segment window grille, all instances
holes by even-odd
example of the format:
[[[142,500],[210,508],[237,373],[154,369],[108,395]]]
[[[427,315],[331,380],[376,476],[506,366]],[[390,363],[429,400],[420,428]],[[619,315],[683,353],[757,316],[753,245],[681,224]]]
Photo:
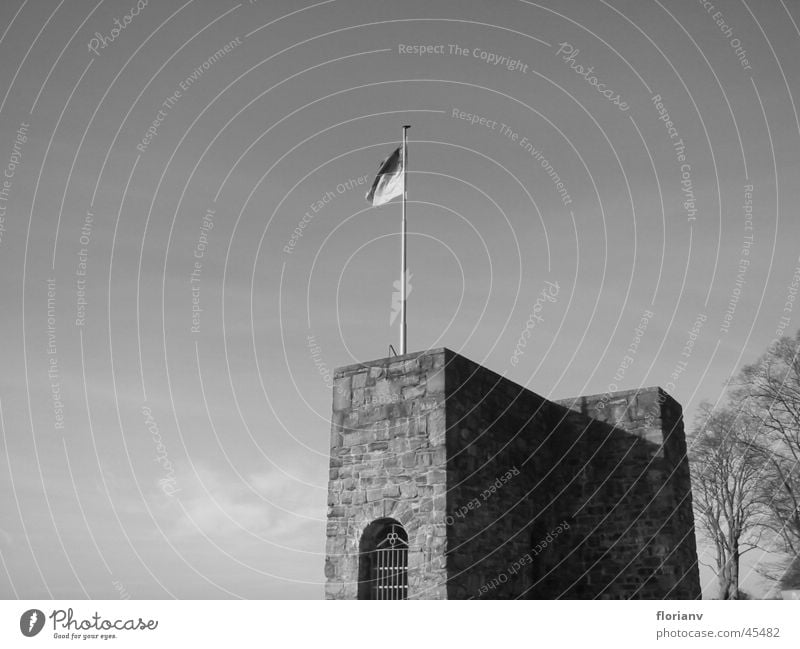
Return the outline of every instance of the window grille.
[[[408,577],[407,573],[408,559],[408,538],[406,532],[400,524],[392,522],[384,524],[373,537],[372,547],[365,548],[366,552],[362,552],[362,560],[367,563],[364,572],[368,574],[368,599],[387,600],[403,600],[408,598]]]

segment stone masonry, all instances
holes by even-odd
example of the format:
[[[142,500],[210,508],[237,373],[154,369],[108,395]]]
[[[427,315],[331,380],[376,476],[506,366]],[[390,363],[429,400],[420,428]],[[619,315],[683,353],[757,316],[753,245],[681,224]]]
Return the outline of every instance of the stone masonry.
[[[366,527],[377,519],[391,519],[402,524],[408,535],[408,597],[412,599],[521,598],[693,599],[701,597],[681,406],[658,387],[552,402],[445,348],[337,368],[334,381],[326,557],[326,598],[351,600],[358,596],[360,538]]]

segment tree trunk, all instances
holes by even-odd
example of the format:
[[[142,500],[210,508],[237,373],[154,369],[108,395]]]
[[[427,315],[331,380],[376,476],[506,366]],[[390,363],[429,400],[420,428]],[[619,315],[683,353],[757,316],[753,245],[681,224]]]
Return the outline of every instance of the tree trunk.
[[[719,598],[725,600],[732,600],[739,599],[739,555],[738,542],[733,541],[732,550],[718,574],[718,586]]]
[[[724,600],[729,599],[730,586],[730,567],[729,560],[726,559],[718,573],[718,585],[719,599]]]
[[[739,554],[738,541],[734,540],[733,544],[733,548],[730,559],[730,570],[729,593],[728,599],[739,599]]]

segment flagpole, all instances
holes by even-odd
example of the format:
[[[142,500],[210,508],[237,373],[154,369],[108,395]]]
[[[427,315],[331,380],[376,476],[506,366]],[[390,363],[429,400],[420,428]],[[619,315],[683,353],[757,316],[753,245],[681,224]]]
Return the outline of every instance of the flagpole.
[[[406,287],[407,281],[406,264],[407,260],[406,251],[406,209],[407,187],[407,131],[411,125],[403,125],[402,153],[403,157],[403,184],[402,207],[401,248],[401,322],[400,345],[400,355],[406,354],[407,333],[406,314]]]

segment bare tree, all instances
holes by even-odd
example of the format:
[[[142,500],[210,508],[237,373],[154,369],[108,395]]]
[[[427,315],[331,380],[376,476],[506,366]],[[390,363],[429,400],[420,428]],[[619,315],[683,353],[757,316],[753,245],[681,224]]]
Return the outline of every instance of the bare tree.
[[[735,381],[737,388],[733,398],[746,405],[751,415],[758,419],[764,434],[758,441],[758,446],[769,465],[760,484],[761,497],[769,513],[762,524],[772,531],[790,560],[800,556],[800,355],[800,331],[794,338],[786,337],[774,342],[767,351],[756,363],[744,367]]]
[[[743,595],[739,588],[739,565],[742,555],[758,546],[759,528],[758,524],[762,507],[758,483],[763,476],[764,456],[753,444],[759,432],[758,422],[745,411],[728,407],[715,410],[705,402],[700,405],[700,413],[690,446],[690,463],[697,523],[703,534],[715,549],[715,570],[718,580],[720,599],[741,599]]]

